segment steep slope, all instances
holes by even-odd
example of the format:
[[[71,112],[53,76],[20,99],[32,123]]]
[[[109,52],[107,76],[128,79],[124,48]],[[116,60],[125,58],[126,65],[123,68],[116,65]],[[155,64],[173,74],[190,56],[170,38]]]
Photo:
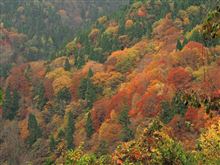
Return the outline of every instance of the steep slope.
[[[93,26],[76,34],[73,40],[57,53],[55,58],[50,61],[41,61],[29,62],[13,66],[8,76],[1,76],[1,86],[3,93],[3,101],[1,108],[1,129],[0,138],[1,152],[6,151],[0,158],[1,163],[5,162],[23,164],[27,161],[37,164],[162,164],[218,164],[220,152],[218,143],[219,139],[220,78],[220,28],[219,24],[220,12],[216,5],[219,1],[178,1],[174,0],[168,1],[147,1],[136,1],[112,16],[103,16],[97,19]],[[4,29],[6,36],[11,33]]]
[[[0,16],[1,27],[5,28],[9,31],[17,32],[26,35],[27,39],[23,44],[25,50],[20,51],[16,50],[16,57],[21,58],[25,58],[22,60],[36,60],[41,59],[48,60],[52,58],[60,48],[61,49],[71,38],[70,37],[76,32],[78,28],[84,25],[88,24],[102,14],[108,12],[109,14],[122,7],[126,5],[127,1],[112,3],[108,1],[101,3],[100,0],[90,1],[61,1],[48,0],[20,1],[8,1],[0,0],[1,18]]]

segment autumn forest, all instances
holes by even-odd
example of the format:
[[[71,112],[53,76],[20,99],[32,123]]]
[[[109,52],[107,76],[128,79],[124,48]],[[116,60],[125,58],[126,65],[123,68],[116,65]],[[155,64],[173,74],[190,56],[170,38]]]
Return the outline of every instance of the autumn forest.
[[[7,165],[174,165],[220,165],[220,0],[51,0],[0,0],[0,165]]]

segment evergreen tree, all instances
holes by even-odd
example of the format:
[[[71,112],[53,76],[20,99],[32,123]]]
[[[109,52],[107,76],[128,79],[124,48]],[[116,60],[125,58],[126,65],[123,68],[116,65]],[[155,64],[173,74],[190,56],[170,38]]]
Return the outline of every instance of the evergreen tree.
[[[90,112],[89,112],[87,117],[86,124],[86,129],[87,137],[90,138],[94,132],[94,130],[91,116]]]
[[[67,118],[67,126],[65,132],[65,137],[67,148],[70,149],[74,148],[73,140],[73,136],[74,130],[75,129],[74,126],[74,120],[73,115],[70,111],[67,115],[68,115]]]
[[[96,99],[96,93],[93,85],[90,79],[88,79],[87,83],[87,87],[85,95],[85,98],[87,102],[87,106],[88,108],[92,108],[93,104]]]
[[[85,58],[83,54],[81,54],[77,56],[78,57],[74,59],[76,59],[75,61],[75,65],[79,70],[85,63]]]
[[[169,122],[171,119],[172,121],[172,119],[175,114],[173,110],[172,110],[170,105],[168,101],[165,101],[161,103],[162,111],[161,116],[160,114],[161,119],[165,124]]]
[[[4,64],[2,65],[1,63],[0,68],[0,76],[6,78],[9,74],[9,72],[12,66],[12,64]]]
[[[45,96],[45,88],[43,83],[41,82],[40,81],[39,85],[36,86],[34,93],[34,99],[36,102],[36,108],[40,110],[43,110],[43,108],[47,102],[47,98]]]
[[[122,141],[126,142],[132,140],[134,138],[134,134],[132,130],[127,126],[124,126],[122,129],[122,133],[120,138],[121,138]]]
[[[179,51],[183,49],[181,48],[183,48],[181,43],[179,38],[177,41],[176,48],[176,50],[180,50]]]
[[[85,99],[85,95],[87,88],[87,78],[83,78],[80,82],[80,85],[78,90],[78,94],[79,98],[83,99],[84,100]]]
[[[56,147],[56,143],[53,135],[51,135],[50,138],[50,150],[53,151],[54,151]]]
[[[185,104],[185,100],[183,100],[183,99],[182,95],[183,96],[182,92],[178,91],[173,99],[171,105],[172,103],[173,112],[174,110],[175,114],[179,114],[183,116],[184,116],[188,106]]]
[[[129,116],[128,115],[129,107],[127,106],[125,106],[121,112],[119,116],[119,122],[122,126],[122,130],[121,139],[123,141],[128,141],[134,138],[134,134],[132,130],[129,128],[130,122]]]
[[[61,128],[59,129],[58,130],[58,137],[57,135],[59,141],[60,140],[64,137],[65,137],[65,134],[63,129]]]
[[[13,97],[12,101],[13,101],[11,106],[10,119],[11,120],[14,118],[19,108],[19,103],[20,97],[16,89],[13,93]]]
[[[28,124],[28,128],[29,132],[28,143],[31,145],[39,138],[42,136],[42,132],[40,127],[39,126],[37,121],[35,115],[31,114],[29,115]]]
[[[6,119],[13,120],[16,115],[17,110],[18,112],[19,106],[19,101],[20,97],[17,91],[16,90],[13,92],[13,96],[11,96],[11,92],[9,88],[10,87],[7,87],[6,92],[5,97],[3,101],[3,118]]]
[[[96,94],[94,85],[92,84],[91,77],[93,76],[93,72],[91,68],[89,70],[86,78],[82,79],[80,84],[78,94],[80,98],[86,100],[87,102],[87,107],[90,108],[93,106],[93,103],[96,99]]]
[[[91,78],[94,74],[91,68],[90,68],[87,75],[87,78]]]
[[[58,100],[61,101],[70,102],[72,97],[71,94],[71,93],[68,88],[65,87],[59,91],[57,95]]]
[[[64,67],[65,71],[70,71],[71,67],[70,63],[68,58],[65,59]]]
[[[11,88],[7,87],[5,92],[5,96],[3,100],[3,106],[2,104],[3,114],[2,115],[4,119],[8,119],[10,115],[11,106],[12,100],[11,96],[10,89]]]
[[[184,48],[184,47],[188,42],[187,38],[184,38],[184,40],[182,44],[182,48]]]
[[[85,99],[87,102],[88,109],[89,107],[90,109],[93,105],[93,103],[96,99],[96,95],[95,91],[94,86],[92,83],[91,78],[93,76],[93,72],[91,68],[90,68],[88,72],[87,78],[87,82],[85,95]]]
[[[129,116],[128,115],[129,108],[127,105],[123,107],[123,109],[119,115],[119,122],[122,126],[126,126],[130,124]]]

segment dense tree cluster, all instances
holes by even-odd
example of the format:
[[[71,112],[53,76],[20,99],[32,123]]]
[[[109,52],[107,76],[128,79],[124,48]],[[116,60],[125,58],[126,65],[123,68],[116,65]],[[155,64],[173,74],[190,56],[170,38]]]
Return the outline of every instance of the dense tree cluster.
[[[78,94],[80,98],[87,101],[87,107],[90,108],[93,106],[93,103],[96,99],[96,93],[95,88],[93,84],[91,79],[93,75],[93,72],[90,68],[87,75],[87,77],[82,79],[80,83]]]
[[[28,143],[31,145],[36,142],[36,140],[42,136],[42,131],[35,116],[36,115],[30,114],[28,120],[28,128],[29,132]]]
[[[74,146],[73,142],[73,138],[74,128],[75,130],[74,125],[74,120],[73,115],[70,111],[67,115],[67,124],[65,132],[66,145],[68,149],[72,149]]]
[[[18,113],[19,107],[19,103],[20,97],[17,91],[16,90],[12,93],[9,87],[8,86],[5,92],[5,97],[4,97],[2,105],[3,113],[2,115],[4,119],[14,120],[13,119],[15,118],[17,111]]]
[[[93,15],[90,11],[98,1],[102,7],[101,0],[95,0],[93,5],[88,4],[85,11],[78,12],[78,8],[72,10],[74,14],[70,14],[71,5],[84,6],[85,2],[81,1],[43,1],[36,0],[31,2],[0,3],[1,7],[6,5],[1,18],[5,25],[0,24],[0,30],[4,33],[0,35],[1,55],[4,59],[0,64],[0,131],[0,152],[4,154],[0,156],[0,164],[29,162],[35,164],[92,164],[96,165],[151,164],[218,164],[219,160],[219,135],[220,79],[219,14],[219,8],[215,9],[214,0],[207,1],[203,0],[194,1],[172,0],[143,0],[127,1],[131,4],[111,15],[102,16],[90,26],[83,28],[73,36],[65,29],[66,23],[73,25],[67,20],[82,22],[81,18],[95,17],[101,12],[102,8],[98,7],[97,13]],[[38,61],[26,61],[21,55],[21,51],[27,58],[32,57]],[[15,62],[9,66],[3,64],[10,59]],[[104,4],[110,3],[109,8],[114,4],[108,0]],[[73,37],[71,42],[66,43],[69,37]],[[205,17],[210,8],[212,11]],[[16,8],[16,13],[10,12]],[[39,15],[30,20],[35,14]],[[26,36],[18,32],[25,32]],[[24,160],[19,159],[20,154]]]

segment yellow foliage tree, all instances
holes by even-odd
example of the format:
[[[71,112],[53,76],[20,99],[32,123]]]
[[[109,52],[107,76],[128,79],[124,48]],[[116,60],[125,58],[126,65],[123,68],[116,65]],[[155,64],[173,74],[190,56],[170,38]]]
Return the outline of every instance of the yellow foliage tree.
[[[67,71],[65,71],[63,67],[58,67],[60,68],[57,68],[52,71],[48,73],[47,72],[46,78],[48,78],[54,80],[60,77],[65,75],[66,76],[70,77],[71,75],[71,73]]]
[[[100,34],[100,30],[96,28],[95,28],[93,29],[92,29],[88,37],[92,40],[95,40],[98,35]]]
[[[217,121],[217,122],[210,126],[206,132],[202,133],[198,141],[199,141],[199,145],[200,151],[199,153],[201,157],[200,156],[200,160],[202,160],[204,164],[218,164],[220,161],[220,121]]]
[[[56,94],[62,89],[65,87],[67,88],[71,88],[70,87],[72,83],[71,77],[71,73],[67,71],[65,71],[63,67],[58,67],[60,68],[57,68],[50,72],[46,75],[46,78],[48,78],[52,80],[53,80],[53,81],[52,85],[55,93]]]
[[[134,24],[133,20],[130,20],[130,19],[126,21],[125,25],[126,29],[127,29],[131,28]]]
[[[72,81],[68,76],[64,75],[54,80],[52,86],[53,84],[53,88],[56,95],[61,89],[62,89],[66,87],[66,88],[70,88],[71,86]]]
[[[103,24],[107,21],[107,17],[105,16],[101,16],[103,17],[98,18],[98,20],[97,20],[99,24]]]
[[[112,89],[116,88],[119,84],[123,82],[124,78],[124,77],[121,73],[117,72],[113,72],[115,71],[111,72],[98,72],[93,76],[92,80],[94,84],[95,85],[104,89],[107,88],[112,88]]]
[[[121,130],[122,129],[120,124],[116,122],[112,122],[111,120],[108,120],[104,122],[101,126],[99,130],[99,141],[104,140],[110,144],[114,144],[116,142],[120,140],[120,136]]]
[[[119,26],[117,25],[115,26],[111,26],[107,27],[107,28],[104,33],[104,34],[109,35],[113,35],[117,34],[119,30]]]

